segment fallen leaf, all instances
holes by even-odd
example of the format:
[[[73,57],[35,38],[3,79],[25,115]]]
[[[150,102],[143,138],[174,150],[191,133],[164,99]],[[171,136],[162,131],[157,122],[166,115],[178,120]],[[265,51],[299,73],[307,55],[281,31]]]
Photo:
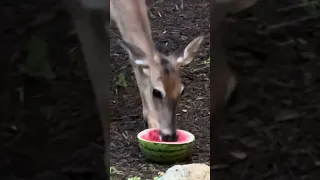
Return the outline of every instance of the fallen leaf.
[[[199,96],[195,99],[197,100],[201,100],[205,98],[200,96]]]

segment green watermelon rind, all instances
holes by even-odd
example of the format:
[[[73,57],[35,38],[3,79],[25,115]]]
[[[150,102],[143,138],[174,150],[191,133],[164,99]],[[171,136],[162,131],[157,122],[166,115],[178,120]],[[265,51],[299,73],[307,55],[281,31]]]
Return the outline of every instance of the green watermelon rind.
[[[138,139],[140,149],[146,159],[159,163],[175,163],[183,160],[188,157],[191,153],[193,149],[195,140],[194,136],[192,134],[192,138],[189,143],[177,144],[170,144],[146,141],[139,138]]]
[[[183,151],[179,151],[179,153],[174,155],[175,156],[169,155],[171,156],[165,155],[154,154],[155,152],[148,150],[140,146],[140,149],[143,154],[144,154],[145,158],[154,162],[161,163],[165,163],[167,164],[176,163],[183,160],[188,157],[191,153],[191,150]]]

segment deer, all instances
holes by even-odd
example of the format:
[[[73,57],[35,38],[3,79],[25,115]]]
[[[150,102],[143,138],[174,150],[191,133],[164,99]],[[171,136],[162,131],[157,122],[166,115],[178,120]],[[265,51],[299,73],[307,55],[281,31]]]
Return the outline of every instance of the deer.
[[[109,90],[109,73],[108,64],[111,56],[108,54],[109,44],[108,33],[110,19],[115,23],[123,40],[118,40],[119,43],[129,55],[129,60],[134,72],[141,98],[143,110],[142,114],[148,128],[158,128],[161,140],[168,142],[177,141],[175,113],[179,101],[184,92],[184,86],[181,80],[179,69],[188,64],[195,58],[205,37],[199,36],[194,39],[186,46],[166,55],[156,49],[152,37],[150,21],[148,15],[148,8],[145,0],[110,0],[110,5],[108,0],[65,0],[64,2],[68,12],[70,13],[81,45],[88,72],[90,78],[100,114],[100,120],[103,127],[105,150],[105,161],[106,167],[108,167],[109,137],[109,116],[108,112],[109,100],[108,94]]]
[[[184,85],[182,84],[179,69],[180,68],[190,63],[195,57],[203,41],[204,37],[202,36],[197,37],[190,42],[185,48],[181,48],[167,55],[160,52],[155,48],[152,38],[150,22],[148,16],[148,9],[145,0],[128,1],[126,0],[110,0],[110,12],[111,18],[115,21],[117,26],[124,41],[119,44],[126,50],[129,55],[129,59],[133,68],[142,101],[143,112],[143,116],[146,122],[148,128],[158,128],[160,133],[161,140],[166,141],[176,141],[177,137],[176,132],[175,111],[179,101],[184,91]]]
[[[109,19],[115,22],[119,30],[123,40],[120,44],[128,52],[130,62],[133,68],[140,93],[143,109],[143,117],[147,123],[148,128],[159,128],[162,141],[176,141],[176,133],[175,110],[179,100],[184,91],[184,87],[179,74],[179,68],[188,64],[195,58],[204,38],[203,36],[197,37],[188,44],[184,49],[175,51],[169,55],[165,55],[156,50],[152,39],[150,22],[148,16],[148,9],[145,0],[109,0],[87,0],[64,0],[67,10],[71,15],[82,49],[98,107],[104,135],[105,149],[105,164],[108,168],[109,158],[109,116],[108,112],[109,102],[109,70],[108,65],[110,58],[108,51],[109,47],[108,31]],[[223,110],[231,95],[234,91],[237,85],[237,81],[235,76],[227,63],[226,59],[222,50],[219,46],[219,24],[227,13],[241,11],[253,5],[258,0],[213,0],[211,7],[211,35],[210,39],[213,44],[210,49],[216,48],[211,67],[211,94],[210,92],[211,109],[216,113],[210,113],[211,129],[214,138],[220,123]],[[107,175],[110,170],[106,169]]]

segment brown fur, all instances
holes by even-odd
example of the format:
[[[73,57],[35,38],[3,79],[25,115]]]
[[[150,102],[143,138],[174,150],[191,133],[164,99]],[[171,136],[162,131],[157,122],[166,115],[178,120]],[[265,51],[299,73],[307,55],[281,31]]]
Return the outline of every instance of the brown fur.
[[[181,88],[181,84],[182,86],[180,79],[179,74],[172,69],[169,69],[169,72],[168,69],[164,68],[163,72],[164,71],[165,71],[163,74],[161,79],[164,86],[165,91],[168,98],[168,99],[173,100],[177,100],[180,96]]]
[[[161,74],[162,74],[160,78],[161,82],[163,83],[164,89],[168,98],[168,99],[177,101],[180,96],[181,89],[181,85],[182,86],[179,73],[177,68],[172,65],[169,60],[165,59],[166,58],[161,58],[160,62],[162,71]]]

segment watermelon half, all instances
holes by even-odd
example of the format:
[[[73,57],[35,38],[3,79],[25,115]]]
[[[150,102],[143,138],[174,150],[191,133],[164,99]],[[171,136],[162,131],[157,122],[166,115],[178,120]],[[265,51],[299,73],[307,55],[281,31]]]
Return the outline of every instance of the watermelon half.
[[[194,135],[189,132],[182,130],[178,129],[177,132],[178,140],[175,142],[164,142],[160,140],[159,131],[158,129],[146,129],[140,132],[137,136],[139,145],[141,151],[147,159],[158,163],[162,163],[169,164],[178,162],[188,157],[191,153],[193,149],[195,139]]]

